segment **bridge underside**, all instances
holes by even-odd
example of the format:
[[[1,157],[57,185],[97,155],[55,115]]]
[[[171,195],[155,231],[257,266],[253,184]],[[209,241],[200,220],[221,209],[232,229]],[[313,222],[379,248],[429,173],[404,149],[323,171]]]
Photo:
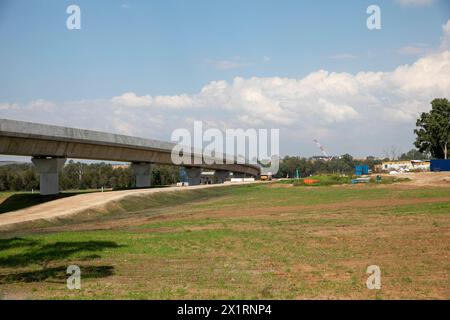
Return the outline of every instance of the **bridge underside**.
[[[67,158],[128,162],[132,163],[131,168],[135,174],[137,187],[150,187],[151,164],[159,164],[174,165],[171,159],[172,144],[154,140],[137,138],[79,129],[43,125],[9,120],[0,119],[0,154],[8,155],[31,156],[40,176],[41,194],[51,194],[58,193],[58,174]],[[190,185],[200,184],[199,173],[201,169],[215,170],[221,181],[230,172],[244,174],[250,176],[258,176],[260,171],[258,167],[246,164],[208,164],[204,163],[196,164],[192,155],[190,164],[184,165],[188,174]]]
[[[0,136],[0,154],[10,155],[42,157],[68,158],[113,161],[139,163],[151,163],[173,165],[170,152],[134,148],[130,148],[123,146],[114,146],[74,142],[56,141],[52,141],[36,139],[10,137]],[[227,171],[243,173],[256,177],[259,173],[259,168],[252,166],[241,164],[196,164],[192,163],[185,166],[208,169]]]

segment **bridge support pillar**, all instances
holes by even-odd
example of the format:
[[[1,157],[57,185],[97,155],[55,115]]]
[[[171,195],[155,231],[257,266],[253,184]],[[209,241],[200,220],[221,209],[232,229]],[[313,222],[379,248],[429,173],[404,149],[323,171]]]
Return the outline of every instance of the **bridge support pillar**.
[[[189,186],[194,185],[200,185],[201,183],[201,169],[199,168],[189,167],[191,168],[185,168],[186,174],[187,174],[187,178],[189,185]]]
[[[40,195],[48,195],[59,194],[59,173],[64,165],[66,158],[46,157],[33,157],[32,162],[40,176]]]
[[[229,176],[230,176],[230,172],[228,171],[216,170],[214,174],[216,178],[218,183],[224,183]]]
[[[151,164],[149,163],[131,163],[131,168],[135,175],[136,185],[134,185],[138,188],[142,188],[149,187],[151,186]]]

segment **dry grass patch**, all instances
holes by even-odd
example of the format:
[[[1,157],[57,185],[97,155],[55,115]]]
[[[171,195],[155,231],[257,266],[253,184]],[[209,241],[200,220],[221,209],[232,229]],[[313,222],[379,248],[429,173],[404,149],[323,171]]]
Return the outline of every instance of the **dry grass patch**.
[[[217,191],[206,200],[204,193],[191,202],[171,200],[172,205],[139,199],[139,204],[122,203],[121,212],[104,219],[89,221],[74,221],[70,224],[40,228],[41,234],[22,234],[20,239],[14,240],[7,236],[0,243],[0,290],[6,297],[82,299],[86,298],[167,299],[179,298],[184,299],[312,299],[316,298],[345,299],[417,299],[428,298],[449,299],[450,200],[448,196],[450,189],[399,189],[395,187],[351,188],[320,187],[310,191],[303,188],[277,188],[272,183],[250,187],[232,187],[225,191]],[[59,274],[61,269],[72,263],[79,264],[89,277],[83,278],[81,291],[70,291],[65,288],[64,275]],[[382,290],[368,290],[365,285],[367,265],[378,264],[382,271]],[[58,243],[66,243],[76,249],[61,256],[51,250],[50,256],[41,256],[38,249],[58,247]],[[254,208],[248,200],[253,198]],[[23,257],[32,257],[31,262]]]

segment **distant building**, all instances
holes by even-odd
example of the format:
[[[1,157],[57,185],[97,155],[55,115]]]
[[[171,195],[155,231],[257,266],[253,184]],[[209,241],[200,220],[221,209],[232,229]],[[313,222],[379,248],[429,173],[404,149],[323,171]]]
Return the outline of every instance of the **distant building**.
[[[428,160],[407,160],[403,161],[390,161],[382,162],[381,167],[381,171],[387,172],[392,171],[406,171],[404,172],[413,171],[429,171],[430,169],[430,161]]]

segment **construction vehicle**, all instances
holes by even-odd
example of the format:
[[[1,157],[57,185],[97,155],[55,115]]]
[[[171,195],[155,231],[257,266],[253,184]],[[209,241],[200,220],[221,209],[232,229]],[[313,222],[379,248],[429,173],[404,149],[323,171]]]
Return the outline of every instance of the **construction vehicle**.
[[[260,180],[263,181],[271,181],[272,179],[272,175],[270,174],[263,174],[260,176]]]

